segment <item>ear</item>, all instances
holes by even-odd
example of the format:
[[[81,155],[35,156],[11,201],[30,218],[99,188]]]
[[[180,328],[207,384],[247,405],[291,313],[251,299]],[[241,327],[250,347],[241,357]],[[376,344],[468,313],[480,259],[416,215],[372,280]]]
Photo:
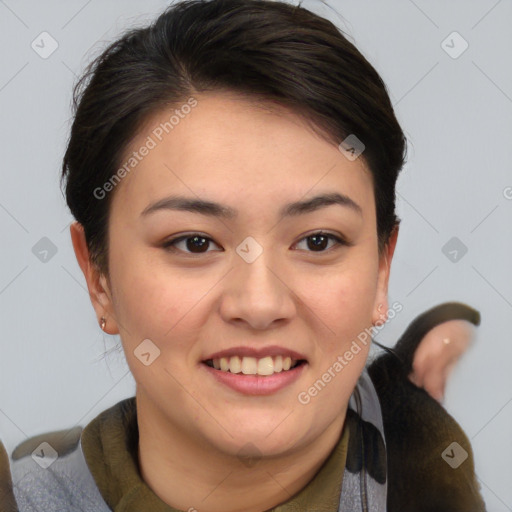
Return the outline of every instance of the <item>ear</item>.
[[[397,224],[390,235],[389,239],[382,252],[379,258],[378,283],[372,318],[373,325],[382,325],[387,319],[389,307],[388,302],[388,286],[390,273],[390,269],[397,241],[399,229]],[[380,303],[382,305],[379,310]]]
[[[73,246],[77,261],[83,273],[86,280],[90,298],[98,319],[99,324],[101,317],[105,317],[106,321],[105,331],[109,334],[118,334],[119,332],[114,312],[112,296],[108,279],[104,274],[100,274],[99,270],[91,261],[83,227],[79,222],[73,222],[70,227],[70,232]]]

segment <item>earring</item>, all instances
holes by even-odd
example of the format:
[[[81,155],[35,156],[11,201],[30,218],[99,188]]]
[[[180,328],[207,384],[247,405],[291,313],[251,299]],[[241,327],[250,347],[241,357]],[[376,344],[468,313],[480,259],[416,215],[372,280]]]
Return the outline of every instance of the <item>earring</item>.
[[[101,329],[104,330],[105,330],[106,325],[106,321],[105,317],[102,316],[101,318],[100,325]]]
[[[381,309],[383,305],[381,302],[378,306],[378,309],[377,307],[379,314],[381,311]]]

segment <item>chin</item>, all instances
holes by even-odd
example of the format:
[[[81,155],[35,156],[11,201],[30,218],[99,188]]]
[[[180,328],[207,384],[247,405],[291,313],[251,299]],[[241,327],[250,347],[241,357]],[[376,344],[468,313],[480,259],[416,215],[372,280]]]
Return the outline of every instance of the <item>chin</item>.
[[[304,437],[306,433],[297,431],[299,427],[288,423],[282,419],[269,421],[258,421],[258,418],[254,417],[252,422],[250,416],[245,416],[244,421],[249,423],[242,425],[235,420],[227,424],[236,425],[236,429],[232,429],[226,428],[227,432],[223,431],[222,439],[225,450],[232,455],[239,455],[240,449],[244,455],[251,456],[281,456],[293,448],[297,447],[297,441]],[[219,444],[219,438],[215,444]]]
[[[262,458],[280,457],[287,454],[295,445],[295,440],[288,436],[286,440],[271,439],[265,436],[260,435],[251,436],[249,432],[245,434],[238,436],[234,440],[230,440],[229,446],[226,446],[224,451],[240,459],[243,464],[246,459],[256,461]]]

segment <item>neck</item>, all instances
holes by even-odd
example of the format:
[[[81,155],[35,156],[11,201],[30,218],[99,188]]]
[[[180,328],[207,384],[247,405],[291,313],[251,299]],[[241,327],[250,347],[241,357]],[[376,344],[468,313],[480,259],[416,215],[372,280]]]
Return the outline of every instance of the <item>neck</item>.
[[[346,415],[346,409],[312,442],[290,453],[281,456],[263,457],[257,460],[241,460],[238,456],[225,453],[171,424],[137,393],[137,416],[139,431],[139,463],[143,480],[162,501],[179,510],[209,512],[263,512],[291,499],[310,482],[329,456],[339,440]]]

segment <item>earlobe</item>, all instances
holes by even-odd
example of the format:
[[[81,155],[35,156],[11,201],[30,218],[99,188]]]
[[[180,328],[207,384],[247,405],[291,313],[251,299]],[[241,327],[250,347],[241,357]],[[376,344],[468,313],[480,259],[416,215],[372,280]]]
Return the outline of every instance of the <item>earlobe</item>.
[[[388,288],[391,265],[397,241],[399,228],[397,223],[390,235],[387,243],[379,259],[379,265],[377,291],[375,299],[374,310],[372,320],[373,325],[381,325],[387,321],[388,301]]]
[[[384,309],[384,303],[382,303],[382,302],[378,304],[376,316],[374,312],[374,315],[372,321],[373,326],[379,326],[383,324],[387,321],[387,299],[386,301],[386,309]]]
[[[113,319],[108,321],[108,334],[117,334],[117,326],[114,320],[113,306],[110,297],[110,292],[106,278],[96,267],[91,261],[84,230],[81,224],[77,222],[73,222],[70,227],[70,232],[73,246],[77,261],[85,277],[91,302],[96,312],[97,317],[101,319],[103,317]]]

